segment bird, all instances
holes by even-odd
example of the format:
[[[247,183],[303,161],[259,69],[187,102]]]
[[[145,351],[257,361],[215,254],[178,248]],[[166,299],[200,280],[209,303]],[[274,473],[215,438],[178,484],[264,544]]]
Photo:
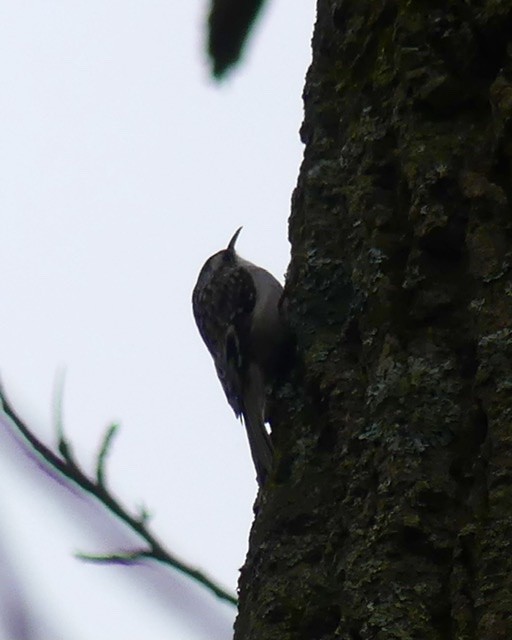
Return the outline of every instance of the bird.
[[[242,228],[236,230],[227,247],[208,258],[201,269],[192,296],[193,314],[200,334],[213,359],[217,374],[227,399],[237,418],[241,419],[245,427],[258,482],[261,487],[268,477],[273,464],[273,445],[265,424],[268,418],[268,396],[277,374],[287,331],[281,307],[283,288],[276,278],[266,270],[240,257],[235,250],[235,245]]]

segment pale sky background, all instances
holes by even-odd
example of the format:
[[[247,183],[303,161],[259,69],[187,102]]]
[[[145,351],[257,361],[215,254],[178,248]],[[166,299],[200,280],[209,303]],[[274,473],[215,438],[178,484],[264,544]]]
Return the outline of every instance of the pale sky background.
[[[270,269],[282,282],[289,258],[287,219],[302,153],[298,132],[302,119],[302,87],[309,62],[314,0],[271,0],[241,65],[219,87],[209,79],[203,45],[205,1],[47,0],[0,0],[0,267],[3,303],[0,337],[0,372],[6,389],[21,414],[47,443],[53,443],[52,396],[56,373],[65,366],[64,421],[78,459],[90,470],[106,425],[119,420],[122,426],[109,460],[109,479],[114,492],[132,509],[144,503],[153,515],[152,529],[169,549],[234,591],[245,556],[257,484],[243,429],[229,408],[192,318],[190,296],[204,259],[226,245],[237,226],[245,226],[237,244],[241,255]],[[75,550],[102,553],[140,544],[100,508],[58,485],[42,473],[0,425],[0,612],[8,611],[16,580],[35,624],[30,640],[169,640],[230,640],[235,611],[188,580],[154,565],[137,568],[86,565],[73,558]],[[0,624],[0,640],[24,640],[13,637],[4,614]]]

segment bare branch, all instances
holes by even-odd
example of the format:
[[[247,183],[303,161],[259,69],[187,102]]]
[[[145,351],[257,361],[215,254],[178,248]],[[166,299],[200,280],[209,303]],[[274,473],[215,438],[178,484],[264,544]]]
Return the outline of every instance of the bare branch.
[[[147,524],[148,516],[146,509],[141,509],[136,517],[131,514],[105,486],[104,481],[105,471],[104,466],[117,425],[111,425],[106,434],[99,453],[95,480],[90,479],[73,457],[70,445],[64,435],[60,413],[57,421],[58,435],[58,449],[60,456],[55,453],[35,436],[30,429],[19,416],[6,396],[3,387],[0,382],[0,401],[4,413],[12,422],[14,426],[35,453],[53,470],[57,472],[100,501],[103,505],[143,539],[148,549],[104,556],[98,555],[77,554],[81,559],[95,562],[131,564],[142,559],[153,559],[166,564],[197,582],[220,598],[236,606],[237,598],[208,577],[204,573],[171,554],[150,530]],[[61,397],[57,406],[61,405]]]

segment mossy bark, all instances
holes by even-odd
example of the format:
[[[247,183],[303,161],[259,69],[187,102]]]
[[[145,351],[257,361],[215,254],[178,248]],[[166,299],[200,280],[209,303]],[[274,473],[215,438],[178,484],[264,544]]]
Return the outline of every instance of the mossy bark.
[[[277,460],[274,474],[261,494],[246,564],[240,579],[240,611],[235,630],[236,640],[390,639],[445,640],[506,640],[512,635],[512,1],[320,0],[313,44],[313,61],[305,85],[304,159],[294,196],[290,228],[292,258],[287,285],[287,307],[296,336],[298,359],[287,383],[278,392],[281,410],[273,426]]]

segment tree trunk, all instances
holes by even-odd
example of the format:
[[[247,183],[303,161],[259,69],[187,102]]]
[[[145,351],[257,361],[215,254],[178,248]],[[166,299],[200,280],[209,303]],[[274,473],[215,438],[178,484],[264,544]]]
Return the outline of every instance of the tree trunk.
[[[281,410],[272,427],[276,453],[275,471],[260,496],[246,564],[240,579],[240,610],[234,637],[239,640],[388,639],[496,640],[512,638],[512,215],[512,0],[451,1],[320,0],[313,44],[313,60],[305,87],[304,159],[294,196],[290,228],[292,258],[287,286],[287,306],[297,341],[297,361],[288,381],[278,392]]]

